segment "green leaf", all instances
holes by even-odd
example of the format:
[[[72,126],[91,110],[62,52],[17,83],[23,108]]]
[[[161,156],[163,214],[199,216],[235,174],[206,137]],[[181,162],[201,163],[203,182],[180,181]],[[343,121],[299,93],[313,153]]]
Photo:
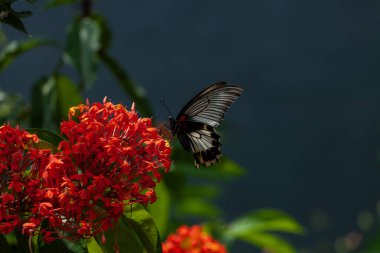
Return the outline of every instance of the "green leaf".
[[[75,106],[82,103],[81,96],[77,87],[69,78],[63,75],[53,75],[55,76],[41,78],[34,86],[32,92],[32,97],[31,101],[32,105],[31,118],[31,126],[38,128],[45,128],[54,129],[58,128],[59,123],[62,119],[66,118],[70,107]]]
[[[21,11],[19,12],[14,12],[15,15],[20,18],[30,17],[33,13],[30,11]]]
[[[145,209],[142,205],[133,205],[131,210],[125,212],[121,218],[122,222],[130,227],[138,236],[147,253],[148,252],[155,252],[159,253],[162,252],[161,240],[159,234],[158,230],[154,221],[152,217]]]
[[[96,76],[97,69],[98,63],[98,52],[100,48],[100,26],[93,18],[89,17],[79,17],[81,18],[76,18],[69,28],[67,39],[67,43],[64,56],[64,59],[66,63],[72,66],[78,71],[81,81],[81,85],[87,88],[90,88],[95,80]]]
[[[28,35],[29,35],[21,19],[13,9],[12,10],[9,3],[0,3],[0,11],[1,9],[0,18],[0,22],[7,24],[16,29]]]
[[[104,250],[102,251],[110,253],[116,251],[115,247],[122,252],[130,253],[161,252],[161,242],[156,225],[148,212],[140,205],[133,205],[130,209],[128,208],[114,228],[106,231],[104,235],[106,240],[105,244],[102,243],[101,235],[96,236],[97,244]]]
[[[40,139],[56,147],[58,146],[60,142],[64,140],[64,138],[50,131],[43,129],[34,128],[30,128],[26,130],[30,133],[36,134]]]
[[[19,120],[20,121],[23,120],[28,115],[29,111],[29,109],[26,103],[20,95],[9,94],[3,91],[0,91],[0,124],[3,124],[7,122],[11,122],[11,124],[20,124]]]
[[[188,198],[190,197],[179,200],[179,201],[176,208],[177,213],[180,217],[184,216],[199,217],[214,219],[220,217],[222,213],[221,210],[214,205],[209,202],[211,201],[207,201],[202,198],[195,198],[197,197]]]
[[[227,232],[228,235],[234,237],[238,237],[256,233],[269,232],[283,232],[297,234],[304,234],[304,228],[296,221],[291,217],[285,213],[281,211],[272,209],[262,209],[257,211],[252,212],[249,214],[237,219],[231,223],[229,228]]]
[[[55,7],[59,7],[59,6],[71,4],[79,2],[78,0],[52,0],[48,1],[45,5],[45,9],[47,9]]]
[[[74,240],[62,239],[58,239],[48,244],[45,243],[42,236],[44,234],[39,234],[35,243],[37,245],[38,251],[40,253],[52,253],[50,252],[59,253],[89,253],[88,247],[87,246],[87,242],[89,242],[85,239],[81,239],[73,241]]]
[[[199,170],[196,169],[193,163],[191,153],[176,149],[173,160],[175,161],[174,166],[176,170],[179,170],[188,176],[202,177],[203,178],[218,180],[227,179],[229,180],[235,177],[239,177],[245,174],[245,169],[238,164],[224,156],[221,158],[221,162],[213,165],[211,169],[201,166]],[[182,153],[185,154],[185,157],[178,158],[178,153]]]
[[[0,29],[0,48],[3,48],[8,42],[8,41],[5,31],[2,29]]]
[[[57,76],[56,77],[56,87],[58,94],[58,103],[61,119],[66,118],[68,114],[70,107],[76,106],[82,103],[82,96],[81,96],[78,88],[68,77],[61,75]]]
[[[107,22],[104,17],[100,15],[95,14],[91,16],[98,24],[99,28],[100,26],[100,31],[101,51],[105,52],[106,51],[108,50],[111,44],[111,42],[112,34],[110,29],[108,26]]]
[[[59,253],[88,253],[87,243],[86,240],[82,239],[78,241],[72,241],[65,239],[54,240],[53,242],[49,244],[45,244],[42,239],[40,235],[37,241],[39,251],[37,252],[42,253],[52,253],[50,252]]]
[[[292,245],[290,244],[286,241],[275,235],[268,234],[264,233],[256,233],[252,234],[247,234],[243,236],[241,236],[238,238],[253,245],[268,251],[270,252],[281,253],[294,253],[296,252]]]
[[[104,253],[104,252],[101,248],[99,244],[97,243],[96,239],[92,238],[91,238],[87,240],[87,247],[89,252],[92,253]]]
[[[49,150],[53,153],[57,153],[58,152],[58,148],[50,143],[49,143],[45,141],[39,141],[36,145],[35,143],[35,147],[41,150]]]
[[[148,99],[144,89],[134,83],[128,74],[115,59],[106,53],[103,50],[100,54],[101,60],[114,76],[117,80],[121,86],[124,91],[129,95],[131,100],[136,103],[136,105],[141,114],[145,116],[151,116],[153,113]]]
[[[287,242],[279,237],[280,236],[271,233],[276,232],[282,232],[296,234],[300,234],[304,233],[303,227],[291,217],[282,211],[271,209],[260,209],[262,210],[255,211],[233,221],[224,232],[223,237],[224,235],[225,240],[230,242],[237,239],[245,241],[260,248],[266,249],[278,253],[291,253],[295,252],[293,247]]]
[[[29,242],[30,238],[27,236],[21,234],[21,231],[16,231],[15,234],[17,241],[17,246],[19,250],[19,252],[30,252],[29,246]],[[32,252],[33,250],[33,244],[32,246]]]
[[[33,86],[32,91],[31,103],[32,109],[31,107],[30,125],[35,128],[39,128],[58,129],[59,124],[56,122],[60,120],[58,113],[59,110],[57,100],[58,94],[57,94],[55,77],[41,77]]]
[[[6,238],[2,233],[0,236],[0,249],[1,247],[2,251],[7,252],[11,252],[11,248]]]
[[[15,41],[13,41],[9,43],[4,47],[2,49],[0,53],[0,70],[3,70],[11,64],[18,56],[35,48],[47,45],[54,45],[53,41],[49,40],[41,39],[29,39],[21,42]]]
[[[17,244],[17,240],[16,236],[14,232],[11,233],[3,235],[6,239],[10,245],[15,245]]]
[[[120,221],[114,225],[112,229],[110,229],[104,233],[105,240],[107,241],[103,245],[101,237],[104,235],[97,235],[95,238],[102,250],[106,253],[111,253],[115,252],[118,248],[120,253],[145,253],[144,249],[137,235],[134,230],[130,228],[126,223]]]
[[[160,233],[161,234],[165,234],[168,225],[170,214],[170,204],[171,200],[170,197],[170,193],[164,181],[162,181],[156,186],[155,190],[157,195],[157,199],[155,203],[148,205],[147,208],[152,217],[156,224]]]
[[[182,195],[186,197],[187,196],[197,197],[201,197],[211,199],[213,199],[219,196],[220,190],[221,189],[217,186],[208,184],[206,185],[189,185],[185,186],[182,190]]]
[[[211,169],[201,166],[199,170],[195,168],[193,160],[191,153],[184,150],[177,139],[170,143],[174,147],[172,157],[175,162],[173,164],[175,172],[179,171],[183,173],[188,176],[194,176],[203,178],[220,180],[223,179],[231,179],[235,177],[239,177],[245,175],[245,169],[240,165],[224,156],[221,159],[219,163],[212,165]]]
[[[377,223],[376,228],[372,231],[368,233],[353,232],[355,233],[359,233],[356,235],[361,236],[363,236],[362,241],[359,246],[360,246],[360,250],[350,249],[348,248],[349,244],[348,242],[352,240],[346,240],[350,237],[342,237],[338,238],[338,241],[344,241],[342,242],[346,245],[336,245],[340,247],[337,247],[337,253],[339,249],[342,252],[350,252],[371,253],[378,253],[380,248],[380,228],[378,222],[378,218],[376,219]]]
[[[73,252],[78,253],[87,253],[89,252],[87,247],[87,243],[86,240],[82,239],[78,241],[72,241],[65,239],[61,239],[67,248]],[[55,253],[57,252],[55,251],[54,251]],[[50,252],[52,252],[51,250]]]
[[[181,198],[182,196],[183,189],[187,184],[188,177],[181,172],[182,171],[174,170],[172,163],[172,167],[169,171],[169,173],[166,173],[164,176],[165,183],[171,195],[175,198]]]

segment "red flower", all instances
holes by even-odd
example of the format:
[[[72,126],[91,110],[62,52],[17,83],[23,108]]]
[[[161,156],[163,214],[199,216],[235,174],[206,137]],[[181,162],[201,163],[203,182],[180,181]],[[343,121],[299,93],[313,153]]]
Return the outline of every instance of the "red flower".
[[[183,225],[177,229],[176,233],[169,235],[166,241],[162,245],[163,253],[227,253],[226,248],[221,244],[204,231],[202,226],[196,225],[190,227]]]
[[[147,118],[139,118],[133,107],[130,112],[122,105],[104,101],[103,103],[96,103],[91,106],[87,105],[81,105],[71,108],[69,114],[69,120],[61,123],[61,132],[68,139],[60,143],[59,148],[62,152],[53,156],[42,176],[49,191],[44,196],[55,199],[53,209],[49,206],[39,207],[46,214],[50,212],[51,226],[73,238],[87,238],[107,229],[122,215],[125,205],[135,203],[146,204],[154,202],[156,198],[154,188],[161,178],[163,171],[167,172],[171,164],[170,157],[171,149],[168,143],[158,134],[158,130],[152,126],[151,119]]]
[[[31,232],[35,228],[41,224],[34,223],[33,227],[29,226],[31,220],[35,220],[39,214],[34,214],[30,212],[33,207],[39,204],[41,182],[39,173],[47,164],[50,152],[46,150],[38,150],[34,145],[39,142],[38,137],[23,130],[18,128],[14,128],[8,125],[4,125],[0,127],[0,216],[0,233],[9,233],[16,229],[21,230],[23,226],[28,226],[27,233]]]

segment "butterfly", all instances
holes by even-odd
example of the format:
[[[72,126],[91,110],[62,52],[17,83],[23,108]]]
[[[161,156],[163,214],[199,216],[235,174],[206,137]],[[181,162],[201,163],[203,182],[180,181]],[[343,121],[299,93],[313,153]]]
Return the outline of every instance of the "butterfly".
[[[193,153],[195,166],[198,170],[200,165],[209,166],[219,162],[221,155],[221,147],[220,138],[215,128],[220,125],[227,110],[236,99],[241,95],[243,90],[240,86],[223,82],[219,82],[209,86],[194,97],[183,107],[176,118],[169,116],[170,128],[173,136],[177,135],[178,139],[185,150]]]

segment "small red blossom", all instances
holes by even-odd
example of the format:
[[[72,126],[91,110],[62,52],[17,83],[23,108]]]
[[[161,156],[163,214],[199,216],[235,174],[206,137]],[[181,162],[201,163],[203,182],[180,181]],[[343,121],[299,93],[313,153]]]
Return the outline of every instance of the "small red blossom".
[[[30,234],[32,234],[34,229],[38,226],[34,223],[24,223],[23,226],[23,231],[22,231],[25,235],[25,233]]]
[[[226,247],[219,242],[214,239],[208,234],[204,230],[202,226],[196,225],[190,227],[183,225],[177,229],[176,233],[170,234],[167,239],[162,245],[163,253],[227,253]]]
[[[15,128],[8,125],[4,125],[0,127],[0,223],[0,233],[6,234],[11,232],[16,229],[23,230],[28,233],[40,225],[40,223],[35,223],[40,215],[39,213],[30,213],[34,206],[38,204],[41,199],[41,184],[39,172],[45,167],[48,162],[50,152],[46,150],[38,150],[35,146],[39,141],[37,136],[19,128]]]
[[[44,215],[50,214],[53,220],[60,216],[63,222],[54,222],[55,230],[74,238],[87,238],[106,230],[122,215],[125,206],[134,203],[146,204],[153,203],[157,198],[154,189],[157,183],[161,180],[162,172],[167,172],[171,164],[170,157],[171,149],[167,141],[161,137],[149,118],[139,118],[137,114],[133,109],[129,111],[122,104],[115,105],[110,102],[105,101],[101,103],[95,103],[91,105],[81,105],[71,108],[69,112],[69,120],[61,123],[61,133],[68,139],[61,142],[59,146],[60,153],[51,156],[50,161],[42,175],[47,191],[44,196],[55,200],[53,207],[44,205]]]

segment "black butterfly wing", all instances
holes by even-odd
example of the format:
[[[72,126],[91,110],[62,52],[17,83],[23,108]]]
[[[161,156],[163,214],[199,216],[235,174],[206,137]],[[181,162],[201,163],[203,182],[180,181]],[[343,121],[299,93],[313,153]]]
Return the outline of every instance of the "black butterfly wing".
[[[216,133],[214,128],[206,124],[197,122],[186,122],[186,129],[191,129],[191,131],[185,131],[180,128],[177,134],[178,138],[184,149],[193,152],[194,162],[197,169],[201,165],[209,166],[218,162],[221,156],[221,149],[220,138],[218,134]]]
[[[215,127],[219,126],[224,117],[227,110],[236,99],[241,95],[243,90],[240,86],[231,84],[227,84],[226,82],[220,82],[211,85],[207,88],[198,94],[186,104],[180,112],[177,117],[177,121],[180,121],[183,116],[186,116],[186,120],[190,121],[201,122],[211,126]]]
[[[220,146],[221,148],[220,138],[214,128],[220,125],[228,108],[242,93],[242,88],[236,85],[228,84],[225,82],[219,82],[210,86],[198,94],[185,105],[176,118],[177,127],[175,132],[185,150],[192,151],[195,161],[195,165],[198,169],[200,165],[209,166],[219,161],[221,155]]]

